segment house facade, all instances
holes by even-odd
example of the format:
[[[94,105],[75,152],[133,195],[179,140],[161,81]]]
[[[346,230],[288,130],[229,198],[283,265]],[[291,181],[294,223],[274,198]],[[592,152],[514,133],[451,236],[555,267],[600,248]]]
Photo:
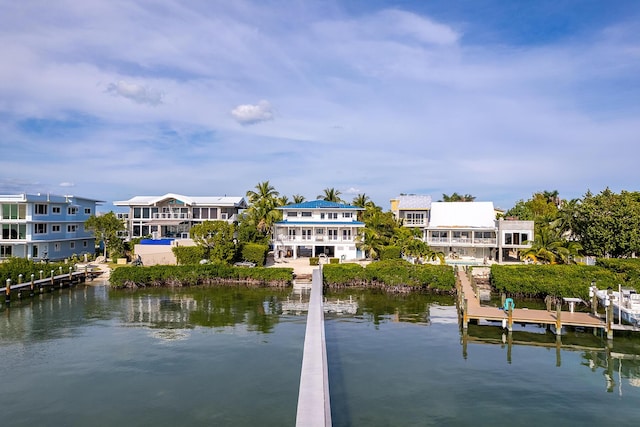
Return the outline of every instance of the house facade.
[[[114,206],[128,207],[128,212],[117,215],[125,222],[128,238],[133,238],[150,236],[155,239],[169,238],[174,239],[184,239],[189,238],[189,230],[195,225],[203,222],[221,220],[231,223],[237,221],[239,212],[247,207],[244,197],[222,196],[211,196],[197,197],[168,193],[161,196],[137,196],[125,201],[115,201]]]
[[[459,259],[481,261],[493,260],[498,262],[518,260],[519,251],[531,247],[525,242],[534,240],[534,221],[496,219],[496,210],[491,202],[432,202],[430,196],[404,195],[390,201],[395,217],[403,220],[403,225],[409,227],[420,227],[424,241],[435,251],[443,253],[447,259],[453,262]]]
[[[314,257],[323,254],[331,258],[339,258],[343,260],[361,259],[365,255],[356,247],[357,239],[365,224],[357,219],[357,213],[363,209],[355,206],[321,200],[316,200],[279,207],[284,219],[274,224],[272,240],[275,258],[307,256]]]
[[[91,254],[95,253],[95,239],[92,233],[84,229],[84,223],[92,215],[96,215],[96,206],[104,202],[98,200],[72,196],[65,196],[46,194],[25,194],[0,195],[0,227],[2,231],[0,238],[0,259],[15,257],[27,258],[35,261],[48,260],[62,260],[76,255]]]

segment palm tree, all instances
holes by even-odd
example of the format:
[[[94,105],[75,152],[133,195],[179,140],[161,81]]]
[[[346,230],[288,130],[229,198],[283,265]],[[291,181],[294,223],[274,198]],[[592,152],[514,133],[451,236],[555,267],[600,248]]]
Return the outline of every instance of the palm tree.
[[[336,188],[325,188],[323,191],[324,194],[320,195],[317,196],[317,199],[321,199],[327,201],[339,203],[343,203],[343,200],[339,197],[341,193],[340,191],[335,189]]]
[[[530,248],[523,251],[521,254],[521,259],[530,259],[535,262],[539,262],[553,264],[570,264],[575,262],[574,258],[580,254],[582,247],[578,242],[563,239],[557,229],[548,224],[541,224],[536,226],[535,236],[533,241],[527,241],[526,244],[531,244]]]
[[[370,198],[369,196],[368,196],[364,193],[360,194],[359,194],[353,199],[352,204],[359,207],[364,208],[368,205],[369,205],[373,203]]]
[[[455,192],[450,196],[448,195],[443,193],[443,199],[440,201],[449,202],[470,202],[474,201],[476,197],[471,195],[472,194],[467,194],[461,195],[456,192]]]
[[[263,182],[258,183],[255,187],[256,191],[250,190],[246,192],[246,196],[250,204],[261,203],[265,201],[273,201],[279,194],[272,185],[271,186],[268,180]]]
[[[278,206],[285,206],[289,204],[289,201],[287,196],[285,195],[278,197],[276,201]]]
[[[298,204],[298,203],[302,203],[305,201],[305,197],[301,195],[297,194],[296,194],[292,196],[293,198],[293,203]]]

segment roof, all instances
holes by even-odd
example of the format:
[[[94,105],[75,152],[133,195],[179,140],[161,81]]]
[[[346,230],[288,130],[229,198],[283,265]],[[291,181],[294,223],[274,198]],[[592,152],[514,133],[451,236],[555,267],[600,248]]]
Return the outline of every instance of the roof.
[[[432,200],[431,195],[401,195],[395,198],[398,202],[398,210],[422,209],[426,210],[431,208]]]
[[[428,228],[495,228],[495,213],[492,202],[433,202],[431,205],[431,216]]]
[[[237,206],[242,207],[245,205],[244,198],[239,196],[188,196],[172,193],[168,193],[161,196],[137,196],[125,201],[118,201],[114,202],[114,205],[119,206],[151,206],[169,199],[175,199],[189,206]]]
[[[0,201],[5,202],[37,202],[60,203],[72,203],[76,200],[83,200],[99,204],[105,202],[101,200],[91,198],[69,195],[56,195],[48,193],[45,194],[41,193],[32,194],[24,193],[18,194],[0,195]]]
[[[303,226],[345,226],[343,225],[352,226],[365,226],[364,222],[358,221],[293,221],[283,220],[275,223],[275,225],[280,225],[284,226],[288,225]]]
[[[277,209],[285,210],[286,209],[343,209],[364,210],[363,208],[356,206],[335,202],[327,201],[319,199],[319,200],[306,201],[301,203],[287,205],[278,207]]]

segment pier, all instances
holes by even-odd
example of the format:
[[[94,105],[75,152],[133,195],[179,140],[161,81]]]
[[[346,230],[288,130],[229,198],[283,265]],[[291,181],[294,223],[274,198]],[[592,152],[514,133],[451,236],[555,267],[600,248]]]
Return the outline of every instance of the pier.
[[[590,313],[567,311],[562,311],[559,303],[553,311],[510,307],[507,311],[499,308],[482,306],[468,276],[464,269],[457,267],[457,286],[458,304],[463,331],[467,331],[469,322],[484,320],[501,322],[504,329],[513,332],[513,323],[524,324],[530,324],[547,325],[555,330],[556,335],[561,335],[563,326],[586,327],[604,331],[609,339],[613,339],[613,331],[617,327],[610,321],[605,321],[600,317]]]
[[[325,335],[323,301],[323,278],[321,266],[313,271],[311,293],[309,302],[302,363],[296,421],[296,427],[327,427],[332,426],[328,376],[328,366]]]
[[[40,276],[37,280],[33,273],[26,283],[19,279],[18,283],[12,283],[11,279],[7,279],[4,287],[0,288],[0,293],[4,293],[5,297],[5,303],[10,304],[14,294],[19,300],[26,296],[32,297],[36,294],[42,294],[45,290],[52,291],[50,290],[71,286],[78,283],[84,283],[87,279],[91,280],[103,273],[100,271],[94,271],[85,266],[83,270],[78,271],[74,271],[73,267],[69,267],[68,273],[61,269],[55,270],[50,270],[49,277],[44,277],[44,271],[40,271]]]

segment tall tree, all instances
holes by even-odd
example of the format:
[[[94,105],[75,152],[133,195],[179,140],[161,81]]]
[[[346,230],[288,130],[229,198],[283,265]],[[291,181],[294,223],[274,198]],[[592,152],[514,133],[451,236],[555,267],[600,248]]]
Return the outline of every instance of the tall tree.
[[[343,201],[340,197],[341,192],[338,190],[334,188],[326,188],[323,190],[323,194],[317,196],[317,199],[321,199],[327,201],[339,203],[342,203]]]
[[[467,194],[461,195],[456,192],[452,193],[449,197],[449,195],[443,193],[443,197],[441,201],[448,202],[470,202],[474,201],[477,197],[470,195],[472,194]]]
[[[235,225],[224,221],[205,221],[201,223],[193,226],[190,230],[190,236],[198,246],[204,247],[205,255],[208,259],[230,262],[235,256],[236,245],[234,239]]]
[[[123,247],[122,240],[118,235],[118,233],[125,230],[124,224],[112,211],[102,215],[91,215],[85,222],[84,226],[86,230],[92,232],[96,238],[103,244],[104,250],[103,254],[106,260],[108,253],[116,252]]]
[[[569,264],[575,262],[575,257],[580,255],[582,247],[578,242],[565,240],[560,234],[557,229],[548,224],[541,224],[536,226],[534,240],[529,242],[531,247],[521,252],[521,259],[531,259],[536,262],[555,264]]]
[[[292,196],[293,200],[293,203],[297,204],[302,203],[305,201],[305,197],[301,195],[297,194],[296,194]]]
[[[634,192],[622,191],[619,195],[607,188],[597,195],[587,192],[576,209],[575,224],[575,234],[582,245],[586,254],[595,256],[628,257],[634,256],[640,253],[640,192]]]
[[[247,190],[246,195],[250,204],[268,204],[275,203],[275,199],[279,196],[279,191],[278,193],[268,180],[259,183],[255,186],[255,190]]]
[[[353,205],[359,207],[364,208],[373,203],[371,200],[369,196],[368,196],[364,193],[355,196],[352,202]]]

